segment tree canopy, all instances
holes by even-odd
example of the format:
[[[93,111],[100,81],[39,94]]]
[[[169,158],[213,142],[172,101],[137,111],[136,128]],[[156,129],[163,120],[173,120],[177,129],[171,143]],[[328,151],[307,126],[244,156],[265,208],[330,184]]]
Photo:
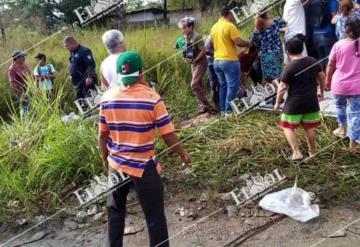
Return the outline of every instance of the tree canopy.
[[[35,27],[40,29],[40,31],[49,32],[65,24],[70,24],[77,20],[74,10],[82,6],[90,6],[91,2],[95,3],[99,0],[17,0],[0,0],[0,4],[4,6],[4,12],[3,14],[5,26],[9,26],[13,24],[26,26],[33,28]],[[212,6],[215,4],[223,4],[230,1],[222,0],[218,1],[212,0],[126,0],[126,7],[128,10],[132,10],[149,7],[153,7],[164,8],[166,16],[166,10],[183,9],[191,7],[199,8],[204,11],[208,6]]]

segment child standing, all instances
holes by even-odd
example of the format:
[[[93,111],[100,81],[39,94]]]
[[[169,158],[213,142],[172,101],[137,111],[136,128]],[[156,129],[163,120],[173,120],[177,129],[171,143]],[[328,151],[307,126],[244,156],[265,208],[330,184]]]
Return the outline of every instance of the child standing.
[[[53,93],[54,89],[54,84],[55,74],[56,72],[54,66],[51,64],[46,64],[46,55],[41,53],[39,53],[35,58],[37,61],[37,65],[34,70],[34,75],[38,84],[39,89],[42,90],[46,91],[46,92],[50,98]]]
[[[288,97],[286,101],[279,125],[283,128],[286,137],[293,151],[292,161],[300,161],[304,158],[300,150],[296,134],[296,130],[301,124],[304,129],[306,134],[310,158],[314,156],[316,151],[315,146],[316,134],[314,129],[321,124],[320,119],[320,114],[319,99],[323,99],[325,84],[325,76],[320,64],[317,64],[314,58],[302,55],[303,49],[303,41],[298,38],[294,37],[285,44],[285,50],[290,59],[290,63],[284,69],[279,87],[275,106],[274,110],[279,112],[280,104],[286,91],[288,92]],[[320,82],[320,97],[317,93],[317,78]]]

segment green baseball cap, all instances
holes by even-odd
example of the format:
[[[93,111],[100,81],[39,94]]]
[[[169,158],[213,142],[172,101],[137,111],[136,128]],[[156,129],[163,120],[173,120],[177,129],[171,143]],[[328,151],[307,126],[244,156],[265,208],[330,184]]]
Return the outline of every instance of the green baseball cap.
[[[126,51],[119,56],[117,60],[116,67],[117,72],[119,76],[119,82],[126,86],[130,85],[136,82],[138,79],[140,75],[140,71],[142,70],[143,66],[143,61],[141,57],[137,52],[131,51]]]

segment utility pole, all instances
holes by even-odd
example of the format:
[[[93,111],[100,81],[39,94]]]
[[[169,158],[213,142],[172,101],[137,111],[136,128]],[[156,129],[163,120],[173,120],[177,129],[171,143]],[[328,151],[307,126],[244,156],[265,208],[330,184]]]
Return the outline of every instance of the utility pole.
[[[167,0],[163,0],[163,12],[164,10],[163,15],[164,21],[167,25],[168,21],[168,17],[167,15],[168,13],[168,9]]]

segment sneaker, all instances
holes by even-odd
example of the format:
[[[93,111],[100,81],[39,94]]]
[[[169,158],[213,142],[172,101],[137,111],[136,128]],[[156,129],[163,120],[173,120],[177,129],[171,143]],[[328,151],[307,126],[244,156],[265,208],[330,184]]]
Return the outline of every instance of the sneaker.
[[[233,114],[232,113],[222,112],[221,113],[221,117],[223,118],[227,118],[232,116]]]
[[[341,138],[345,138],[346,136],[346,128],[344,127],[340,127],[335,130],[333,132],[334,135]]]

